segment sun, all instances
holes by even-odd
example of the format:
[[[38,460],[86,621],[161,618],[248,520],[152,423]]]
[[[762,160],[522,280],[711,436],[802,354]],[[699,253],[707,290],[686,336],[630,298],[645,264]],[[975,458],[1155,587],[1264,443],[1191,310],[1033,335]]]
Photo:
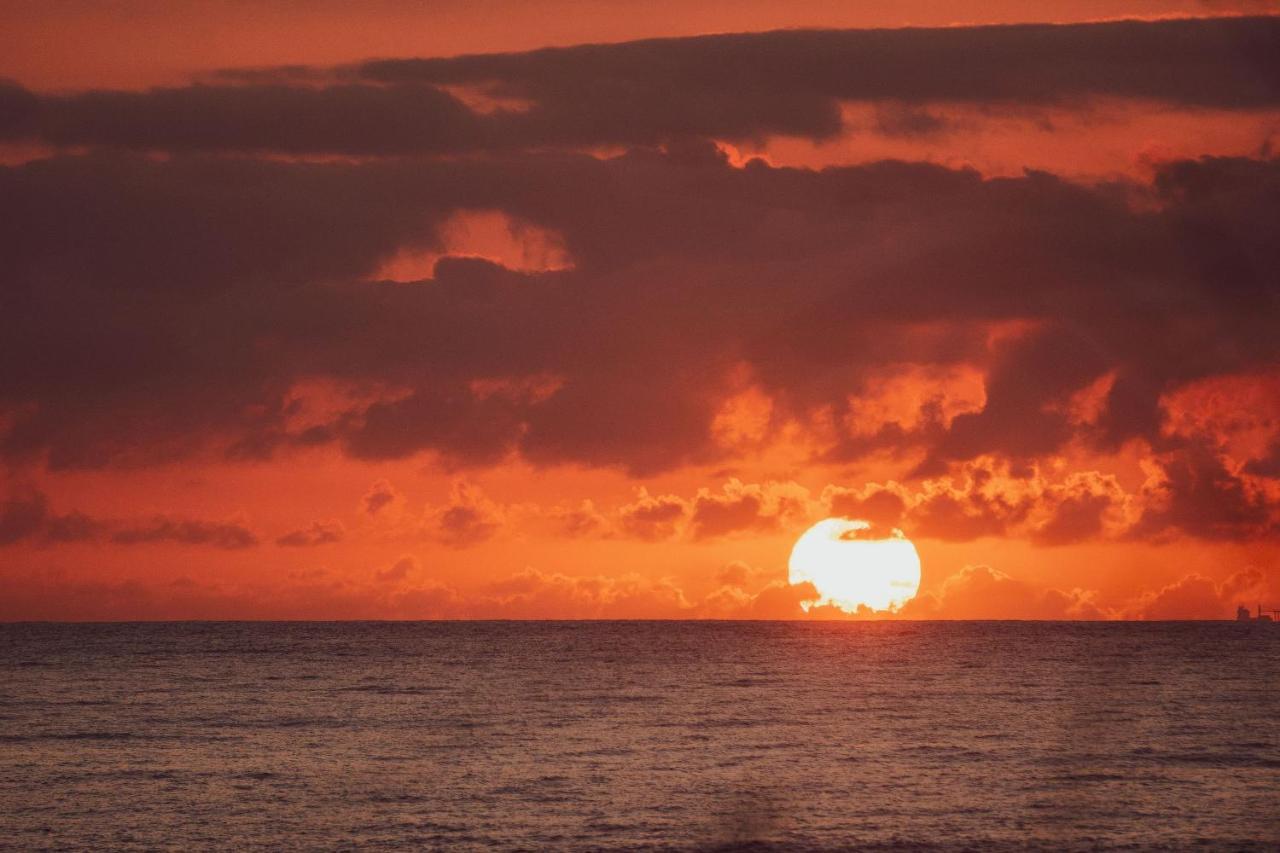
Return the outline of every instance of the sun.
[[[795,543],[789,561],[789,580],[792,585],[810,581],[821,595],[817,605],[833,604],[848,612],[856,612],[861,605],[877,611],[896,611],[917,594],[921,575],[921,564],[915,546],[896,528],[885,538],[872,538],[872,527],[867,521],[828,517],[807,530]]]

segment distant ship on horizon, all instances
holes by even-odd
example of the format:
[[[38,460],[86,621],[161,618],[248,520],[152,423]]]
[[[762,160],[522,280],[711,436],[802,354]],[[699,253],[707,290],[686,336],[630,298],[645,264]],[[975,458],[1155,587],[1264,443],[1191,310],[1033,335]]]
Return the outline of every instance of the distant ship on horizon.
[[[1280,610],[1272,610],[1264,611],[1259,602],[1257,609],[1257,614],[1255,617],[1246,606],[1242,605],[1238,606],[1237,610],[1236,621],[1241,622],[1263,622],[1270,623],[1278,620],[1272,617],[1280,616]]]

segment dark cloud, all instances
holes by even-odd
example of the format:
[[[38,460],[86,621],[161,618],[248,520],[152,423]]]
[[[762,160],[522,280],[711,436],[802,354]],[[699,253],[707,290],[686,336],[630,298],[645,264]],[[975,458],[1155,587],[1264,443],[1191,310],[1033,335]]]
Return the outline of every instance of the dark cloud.
[[[1244,468],[1245,472],[1252,475],[1280,480],[1280,440],[1276,440],[1269,447],[1264,456],[1249,461]]]
[[[925,593],[908,602],[901,610],[902,617],[921,619],[1009,619],[1088,620],[1106,618],[1107,614],[1096,604],[1093,593],[1080,590],[1066,591],[1042,588],[985,565],[965,567],[945,580],[936,593]]]
[[[887,104],[879,106],[875,113],[875,129],[884,136],[909,138],[928,137],[940,135],[950,128],[951,124],[947,119],[925,109],[902,104]]]
[[[909,536],[954,541],[969,541],[985,537],[1023,537],[1038,545],[1052,546],[1117,538],[1131,533],[1134,521],[1129,511],[1142,497],[1128,494],[1114,477],[1094,471],[1075,471],[1058,480],[1049,480],[1035,467],[1024,471],[987,456],[958,467],[954,475],[924,481],[915,489],[893,482],[885,484],[870,483],[858,490],[828,485],[820,499],[830,515],[867,521],[871,525],[862,536],[884,539],[897,527]],[[1168,523],[1158,529],[1168,531]]]
[[[0,503],[0,546],[11,545],[25,541],[44,543],[64,543],[98,540],[108,527],[107,523],[78,512],[60,514],[53,512],[46,494],[28,483],[10,487]]]
[[[321,87],[272,85],[220,86],[201,85],[145,91],[98,91],[44,98],[35,116],[41,141],[57,145],[89,145],[174,151],[225,150],[294,153],[321,152],[375,155],[456,151],[496,146],[480,117],[448,93],[427,85],[341,85]]]
[[[900,528],[912,498],[909,492],[895,482],[883,485],[871,484],[860,490],[852,490],[839,487],[828,487],[823,494],[823,501],[830,515],[837,517],[867,521],[876,528]]]
[[[652,40],[445,59],[372,60],[356,69],[360,76],[385,82],[497,83],[499,92],[540,102],[554,93],[574,92],[592,107],[606,95],[627,94],[640,111],[660,92],[679,98],[681,92],[715,93],[729,100],[750,93],[762,101],[790,93],[854,100],[941,101],[1050,101],[1092,95],[1139,97],[1203,106],[1252,106],[1274,104],[1280,95],[1280,68],[1274,49],[1280,38],[1280,19],[1267,17],[1108,22],[1081,24],[1021,24],[1017,26],[879,29],[871,31],[792,31]]]
[[[675,535],[687,512],[686,502],[677,495],[654,496],[642,489],[635,502],[620,507],[618,511],[618,525],[623,534],[643,540],[654,541],[668,539]]]
[[[1152,620],[1226,619],[1233,615],[1237,606],[1256,601],[1269,593],[1269,584],[1261,572],[1253,567],[1236,572],[1220,583],[1196,573],[1188,574],[1170,584],[1141,596],[1126,615],[1135,618]]]
[[[1123,505],[1126,495],[1115,480],[1093,472],[1073,474],[1065,483],[1056,485],[1046,491],[1045,501],[1048,517],[1039,523],[1032,532],[1031,539],[1039,544],[1054,545],[1071,544],[1105,537],[1107,516]]]
[[[11,487],[0,503],[0,546],[29,541],[44,543],[73,543],[99,540],[107,531],[111,524],[79,512],[60,514],[53,512],[46,495],[36,487],[27,484]]]
[[[45,524],[49,512],[46,497],[32,486],[14,490],[0,502],[0,545],[12,544],[35,535]]]
[[[372,484],[362,499],[361,506],[364,512],[370,516],[375,516],[388,507],[403,501],[403,497],[387,479],[379,479]]]
[[[309,526],[292,531],[276,539],[276,545],[290,547],[312,547],[339,542],[345,538],[345,529],[341,522],[336,520],[312,522]]]
[[[30,135],[36,132],[34,120],[40,109],[40,100],[38,96],[24,89],[17,83],[0,78],[0,140]]]
[[[805,614],[804,606],[813,604],[822,597],[813,583],[806,581],[796,585],[780,582],[775,582],[767,586],[758,593],[745,601],[744,612],[732,614],[735,618],[764,619],[799,619]]]
[[[488,498],[476,485],[461,481],[453,483],[448,501],[428,509],[423,526],[423,531],[427,537],[450,547],[463,548],[477,545],[495,536],[505,523],[505,509]]]
[[[109,526],[106,522],[79,512],[73,512],[66,515],[51,516],[48,520],[44,534],[48,541],[54,543],[66,543],[100,541],[104,536]]]
[[[746,587],[750,578],[755,572],[748,564],[741,561],[734,561],[723,567],[716,575],[716,580],[723,585],[740,589]]]
[[[167,542],[188,545],[204,545],[224,549],[242,549],[256,546],[259,541],[255,533],[240,522],[224,522],[184,519],[159,516],[145,522],[124,524],[113,531],[109,538],[112,543],[126,545],[161,543]]]
[[[184,151],[262,151],[374,155],[466,152],[563,146],[646,145],[689,136],[744,140],[783,135],[825,139],[841,132],[841,100],[884,102],[877,129],[891,135],[920,136],[945,130],[941,118],[915,106],[925,101],[976,104],[1055,104],[1100,96],[1161,101],[1182,106],[1244,109],[1272,107],[1280,103],[1280,18],[1259,17],[1056,25],[1031,25],[852,31],[790,31],[653,40],[438,59],[385,59],[337,70],[287,68],[222,74],[215,83],[142,92],[99,91],[39,96],[0,82],[0,136],[37,138],[46,143]],[[442,87],[477,87],[500,104],[517,104],[480,113]]]
[[[608,535],[611,531],[611,526],[608,518],[596,509],[594,502],[585,498],[576,508],[554,507],[547,513],[555,523],[556,529],[560,535],[572,538],[578,538]]]
[[[464,160],[310,164],[229,158],[61,157],[0,169],[0,213],[12,226],[0,234],[0,359],[24,368],[0,373],[0,453],[15,463],[43,460],[54,469],[146,464],[213,452],[251,460],[327,441],[362,459],[395,459],[430,451],[452,467],[485,466],[515,455],[538,465],[612,466],[642,475],[725,457],[711,427],[744,364],[773,408],[770,424],[805,423],[822,411],[841,424],[873,378],[906,364],[973,367],[986,373],[985,404],[953,419],[933,400],[914,422],[855,439],[838,437],[830,458],[852,459],[884,449],[924,456],[917,474],[935,476],[985,454],[1021,465],[1074,443],[1106,450],[1138,438],[1167,453],[1160,399],[1188,382],[1265,369],[1277,362],[1277,295],[1269,274],[1280,266],[1280,161],[1214,158],[1166,164],[1149,183],[1085,184],[1039,173],[989,180],[970,170],[891,162],[816,171],[730,164],[705,143],[606,159],[554,153]],[[444,258],[429,279],[405,284],[376,281],[381,265],[403,248],[443,249],[440,223],[459,210],[496,210],[562,237],[572,268],[521,273],[478,259]],[[941,494],[918,519],[930,529],[996,531],[1017,508],[977,511]],[[327,422],[298,425],[296,387],[317,378],[334,385]],[[1046,542],[1089,529],[1102,500],[1079,495],[1065,501]],[[1096,419],[1081,422],[1063,403],[1113,374]],[[1176,512],[1168,524],[1202,531]],[[717,525],[708,499],[705,529]]]
[[[1058,479],[1050,479],[1036,466],[1025,471],[987,456],[956,467],[952,475],[924,480],[917,488],[871,483],[859,490],[830,486],[822,493],[822,503],[830,514],[901,528],[908,536],[964,542],[985,537],[1023,537],[1038,545],[1055,546],[1102,540],[1136,539],[1165,541],[1180,536],[1220,540],[1247,541],[1275,537],[1280,523],[1265,487],[1243,472],[1235,472],[1221,449],[1203,440],[1183,441],[1176,449],[1164,450],[1146,459],[1148,479],[1140,488],[1129,493],[1113,475],[1092,471],[1073,471]]]
[[[0,503],[0,546],[26,542],[49,544],[108,541],[124,545],[170,542],[230,549],[248,548],[258,544],[258,536],[239,520],[218,521],[160,516],[145,520],[128,520],[96,518],[77,511],[65,514],[54,513],[44,493],[31,485],[12,487]]]
[[[1017,492],[1006,492],[1002,489],[990,490],[984,488],[981,479],[986,472],[982,468],[971,473],[979,478],[978,482],[971,481],[961,488],[944,485],[928,492],[913,512],[913,522],[909,528],[911,535],[955,541],[967,541],[984,537],[1003,536],[1024,522],[1033,505],[1029,498]]]
[[[1210,539],[1236,540],[1276,534],[1278,520],[1272,518],[1273,506],[1264,491],[1256,488],[1228,467],[1228,463],[1220,451],[1205,441],[1193,441],[1158,457],[1158,475],[1147,483],[1145,496],[1148,507],[1133,533],[1139,537],[1158,535],[1170,530]]]
[[[1280,97],[1280,66],[1274,48],[1280,40],[1280,19],[1264,17],[1061,25],[1031,25],[861,31],[794,31],[654,40],[447,59],[396,59],[367,62],[356,70],[365,78],[388,82],[492,85],[496,93],[533,102],[535,116],[553,116],[566,127],[590,117],[606,130],[626,120],[639,127],[661,127],[669,132],[691,129],[680,120],[695,116],[703,135],[730,136],[773,132],[819,136],[830,131],[830,118],[822,109],[824,100],[862,100],[1044,103],[1098,95],[1160,100],[1186,105],[1243,108],[1274,105]],[[749,117],[755,128],[735,128],[735,124]]]
[[[482,618],[546,618],[548,613],[565,614],[572,618],[677,618],[689,615],[691,609],[682,591],[668,581],[652,581],[635,575],[582,577],[572,577],[557,573],[546,573],[530,568],[488,586],[485,597],[475,605],[475,612]]]
[[[416,574],[421,570],[416,558],[410,555],[405,555],[398,559],[390,566],[377,572],[376,576],[379,581],[390,583],[397,583],[403,581],[412,574]]]
[[[712,538],[739,532],[776,530],[807,517],[808,490],[794,483],[745,484],[733,478],[717,493],[702,488],[692,501],[690,512],[691,535],[696,539]]]

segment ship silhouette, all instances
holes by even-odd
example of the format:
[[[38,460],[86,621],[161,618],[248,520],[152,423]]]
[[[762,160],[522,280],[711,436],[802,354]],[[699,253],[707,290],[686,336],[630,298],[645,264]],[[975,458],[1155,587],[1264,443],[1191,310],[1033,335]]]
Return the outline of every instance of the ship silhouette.
[[[1257,616],[1252,615],[1249,609],[1244,604],[1237,607],[1236,621],[1241,622],[1263,622],[1270,623],[1277,620],[1280,615],[1280,610],[1273,609],[1264,611],[1260,603],[1257,606]]]

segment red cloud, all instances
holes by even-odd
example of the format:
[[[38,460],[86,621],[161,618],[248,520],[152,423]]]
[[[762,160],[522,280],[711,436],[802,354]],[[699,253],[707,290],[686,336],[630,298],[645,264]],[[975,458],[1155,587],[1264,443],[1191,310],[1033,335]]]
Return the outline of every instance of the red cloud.
[[[905,618],[969,619],[1039,619],[1066,620],[1106,618],[1106,614],[1096,605],[1094,593],[1078,590],[1067,591],[1039,588],[987,566],[968,566],[945,580],[936,594],[924,594],[909,602],[902,609],[900,615]]]
[[[404,498],[387,479],[380,479],[373,483],[363,497],[361,503],[362,511],[370,517],[379,515],[383,510],[403,502]]]
[[[376,576],[377,580],[389,583],[398,583],[403,581],[411,575],[419,573],[420,569],[417,559],[411,555],[404,555],[387,568],[377,571]]]
[[[925,480],[916,491],[895,482],[867,485],[858,491],[832,486],[823,491],[822,500],[831,514],[865,519],[882,526],[902,528],[907,535],[962,542],[983,537],[1025,536],[1041,545],[1059,545],[1122,535],[1133,524],[1129,515],[1132,499],[1114,477],[1094,471],[1072,472],[1056,483],[1047,479],[1034,467],[1019,471],[989,457],[960,466],[958,475]]]
[[[1151,475],[1143,488],[1144,514],[1132,533],[1138,537],[1159,536],[1169,531],[1179,531],[1209,539],[1244,539],[1276,535],[1275,504],[1263,488],[1250,482],[1231,468],[1229,460],[1215,448],[1202,441],[1193,441],[1157,456],[1150,468]]]
[[[276,539],[276,545],[288,547],[311,547],[339,542],[345,537],[345,528],[339,520],[314,521],[308,526],[288,533]]]
[[[205,545],[226,549],[239,549],[253,547],[259,543],[257,535],[240,521],[219,522],[156,516],[148,521],[122,524],[109,535],[113,543],[127,545],[168,542],[189,545]]]
[[[528,569],[508,579],[489,586],[484,597],[474,606],[481,617],[498,618],[676,618],[688,614],[690,608],[681,591],[668,582],[647,580],[634,575],[618,577],[571,577],[559,574],[545,574],[533,569]]]
[[[158,515],[145,519],[100,519],[78,512],[58,515],[51,511],[47,497],[33,486],[25,485],[12,490],[0,503],[0,546],[12,545],[25,540],[47,543],[87,542],[94,541],[125,545],[172,543],[230,549],[241,549],[256,546],[259,542],[258,536],[240,515],[224,521]]]
[[[597,510],[593,501],[588,499],[583,501],[576,507],[571,508],[555,507],[547,513],[556,521],[559,534],[572,538],[607,535],[610,529],[610,523],[606,516]]]
[[[448,503],[428,509],[423,522],[423,530],[428,537],[451,547],[462,548],[478,544],[493,537],[506,522],[506,513],[503,507],[491,500],[476,486],[463,481],[457,481],[453,484]]]
[[[45,525],[48,515],[47,501],[43,493],[31,486],[15,489],[0,502],[0,545],[11,544],[35,535]]]
[[[1230,618],[1238,605],[1249,606],[1266,598],[1269,594],[1269,584],[1258,569],[1247,569],[1232,575],[1220,584],[1199,574],[1190,574],[1156,591],[1145,594],[1129,610],[1129,617],[1152,620],[1215,619]]]
[[[830,485],[823,491],[821,499],[830,515],[843,518],[862,519],[878,527],[899,528],[903,526],[903,520],[908,507],[915,500],[908,490],[894,481],[883,485],[871,483],[858,491]]]
[[[454,467],[491,465],[517,454],[532,463],[619,467],[641,475],[729,454],[716,426],[746,369],[769,410],[763,432],[812,424],[822,411],[835,423],[861,424],[831,451],[839,459],[886,451],[924,455],[919,473],[936,476],[985,454],[1024,464],[1075,443],[1106,450],[1136,439],[1159,444],[1170,394],[1209,377],[1262,372],[1278,358],[1268,319],[1267,271],[1279,264],[1271,231],[1280,166],[1271,160],[1219,159],[1163,164],[1150,184],[1099,187],[1041,174],[1003,180],[926,164],[882,163],[814,172],[727,164],[708,143],[699,158],[686,149],[613,157],[511,155],[484,159],[305,164],[238,158],[130,159],[96,153],[0,169],[0,209],[34,237],[15,241],[6,292],[30,305],[19,324],[0,325],[0,358],[27,367],[0,390],[0,455],[64,469],[147,464],[213,452],[250,459],[328,443],[358,458],[393,459],[428,451]],[[408,287],[366,280],[403,246],[439,244],[441,227],[460,209],[486,208],[562,235],[577,264],[570,270],[522,273],[476,259],[442,258],[430,282]],[[306,379],[396,391],[348,401],[316,423],[297,419],[292,393]],[[950,506],[943,496],[936,507],[937,525],[976,536],[1003,523],[1007,509]],[[940,399],[931,391],[917,400],[880,386],[906,363],[920,376],[968,377]],[[1150,293],[1144,281],[1158,281],[1170,307],[1137,328],[1116,319],[1141,313]],[[102,300],[110,323],[71,317],[60,305]],[[1234,258],[1232,298],[1218,298],[1219,267]],[[186,280],[190,301],[171,302],[168,281]],[[600,185],[612,188],[607,205],[582,204]],[[1082,395],[1098,397],[1086,419],[1072,402]],[[195,237],[215,228],[227,253]],[[1021,332],[992,339],[1015,316]],[[888,393],[889,410],[863,411]],[[175,349],[174,340],[214,342]]]
[[[690,523],[692,536],[696,539],[710,538],[743,531],[769,531],[803,522],[809,513],[809,491],[795,483],[745,484],[736,478],[728,481],[718,495],[707,489],[700,489],[692,502]]]
[[[849,132],[852,100],[878,135],[946,142],[957,117],[979,123],[1009,107],[1080,117],[1099,99],[1123,99],[1135,113],[1172,110],[1190,128],[1204,106],[1253,128],[1280,105],[1279,18],[834,32],[778,32],[654,40],[491,56],[380,60],[338,69],[258,70],[149,91],[35,92],[0,82],[0,139],[36,149],[28,161],[0,167],[0,466],[34,476],[65,471],[303,459],[319,453],[465,471],[496,465],[603,470],[638,477],[684,469],[778,470],[769,454],[802,446],[817,465],[873,466],[892,481],[822,491],[826,510],[939,541],[1018,538],[1045,546],[1190,537],[1243,544],[1280,538],[1280,352],[1274,291],[1280,260],[1280,162],[1259,136],[1255,155],[1150,162],[1132,176],[1105,181],[1032,171],[1001,178],[930,162],[866,162],[817,170],[727,156],[731,141],[824,140]],[[370,589],[319,576],[297,582],[313,613],[795,615],[809,592],[734,570],[705,602],[666,582],[528,571],[481,593],[417,581],[417,566],[402,562],[372,573]],[[617,509],[591,503],[534,511],[493,500],[465,480],[404,528],[455,549],[479,545],[531,518],[562,536],[693,542],[750,534],[777,537],[814,519],[820,503],[797,483],[737,481],[680,495],[647,492]],[[105,518],[53,511],[40,491],[20,487],[0,501],[0,546],[82,543],[252,548],[260,536],[244,518]],[[925,614],[1099,615],[1090,592],[1039,589],[987,567],[960,572],[915,608]],[[67,588],[72,612],[164,611],[292,614],[291,606],[215,585],[85,585]],[[1190,575],[1134,605],[1139,614],[1221,612],[1242,587]],[[402,531],[404,496],[380,479],[361,500],[363,526]],[[341,540],[345,527],[333,519],[283,533],[280,546],[316,546]],[[537,263],[513,240],[458,241],[459,222],[526,233]],[[457,94],[483,84],[502,96],[484,109]],[[1139,487],[1126,468],[1139,456],[1150,478]]]
[[[618,526],[624,534],[645,540],[654,541],[671,538],[676,532],[687,511],[684,500],[675,495],[651,496],[647,490],[642,488],[635,502],[625,505],[618,510]]]
[[[148,151],[319,152],[367,155],[464,153],[481,150],[651,144],[668,138],[701,137],[752,140],[778,135],[826,139],[842,131],[841,101],[870,101],[879,105],[876,129],[885,134],[917,136],[943,132],[947,125],[921,106],[936,102],[1008,105],[1075,104],[1093,97],[1138,99],[1196,107],[1258,109],[1276,105],[1273,17],[1075,24],[747,33],[549,49],[524,53],[440,58],[380,59],[341,69],[262,69],[225,73],[213,84],[134,91],[99,91],[38,95],[11,84],[0,85],[0,138],[29,139],[52,145],[122,147]],[[521,108],[477,110],[445,88],[487,87]]]

